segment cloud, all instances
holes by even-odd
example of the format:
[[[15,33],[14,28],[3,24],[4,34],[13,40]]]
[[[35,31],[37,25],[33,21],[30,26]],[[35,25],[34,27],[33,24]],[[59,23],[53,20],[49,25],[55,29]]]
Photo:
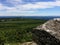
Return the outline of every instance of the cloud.
[[[58,7],[60,7],[60,0],[58,0],[47,2],[40,2],[28,3],[24,2],[21,0],[6,0],[5,3],[0,3],[0,13],[1,15],[5,14],[9,15],[13,14],[11,15],[19,14],[17,15],[23,14],[27,14],[25,13],[30,14],[31,13],[32,14],[37,11],[39,10],[37,9],[44,9],[49,8],[53,8],[57,6]],[[11,8],[11,5],[15,5],[13,6]],[[6,4],[10,3],[9,4],[9,5]],[[34,0],[34,1],[35,1],[36,0]],[[24,4],[25,3],[27,4]],[[3,12],[4,11],[6,12]]]
[[[22,5],[20,5],[16,6],[16,10],[17,9],[20,11],[32,11],[33,10],[34,11],[38,9],[44,9],[49,8],[53,8],[57,6],[57,7],[60,6],[60,1],[57,1],[53,2],[37,2],[33,4],[31,3],[26,4]]]
[[[6,9],[11,11],[11,10],[14,10],[15,11],[15,10],[18,10],[21,11],[24,10],[25,11],[26,10],[46,9],[46,8],[53,8],[57,6],[60,6],[60,1],[59,0],[57,0],[53,2],[35,2],[33,5],[32,3],[28,3],[28,4],[20,4],[23,3],[22,0],[7,0],[6,2],[12,3],[11,4],[16,5],[12,7],[6,6],[4,4],[0,4],[0,10],[2,10],[2,9]],[[14,10],[14,9],[16,9]]]
[[[6,0],[6,2],[16,6],[17,5],[18,5],[22,3],[22,0]]]
[[[53,2],[35,2],[34,4],[30,3],[25,5],[22,5],[23,8],[28,9],[44,9],[49,8],[53,8],[57,6],[60,6],[60,1],[58,0],[57,0]]]

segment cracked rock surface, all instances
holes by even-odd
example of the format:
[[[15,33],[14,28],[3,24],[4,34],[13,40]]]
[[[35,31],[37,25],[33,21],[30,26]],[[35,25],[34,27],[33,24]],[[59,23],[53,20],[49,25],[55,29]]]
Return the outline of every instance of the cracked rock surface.
[[[60,18],[55,18],[57,19],[53,19],[48,21],[40,26],[36,27],[36,29],[41,30],[43,30],[51,34],[52,35],[53,35],[60,40]],[[59,19],[59,20],[58,21],[58,19]]]
[[[42,44],[45,45],[60,45],[60,18],[55,18],[50,20],[49,20],[43,24],[39,26],[38,26],[35,28],[34,28],[32,32],[34,37],[36,37],[32,39],[35,40],[37,42],[39,42],[38,45],[42,45]],[[41,44],[39,44],[39,43],[40,43]]]

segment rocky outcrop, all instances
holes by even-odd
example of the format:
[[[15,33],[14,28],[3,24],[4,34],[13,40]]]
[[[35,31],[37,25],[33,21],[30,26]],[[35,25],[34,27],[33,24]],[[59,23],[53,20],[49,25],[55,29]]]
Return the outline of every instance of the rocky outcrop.
[[[22,44],[19,45],[38,45],[34,42],[26,42]]]
[[[36,27],[37,28],[34,28],[32,32],[33,34],[33,40],[39,45],[60,45],[60,18],[55,18],[51,20],[50,20],[45,23],[41,25]]]
[[[28,42],[18,43],[16,45],[37,45],[34,41],[30,41],[32,42]],[[14,45],[16,44],[0,44],[3,45]]]

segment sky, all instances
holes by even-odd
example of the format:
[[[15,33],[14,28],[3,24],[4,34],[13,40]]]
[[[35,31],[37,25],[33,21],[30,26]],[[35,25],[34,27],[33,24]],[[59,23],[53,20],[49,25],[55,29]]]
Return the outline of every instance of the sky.
[[[0,16],[60,16],[60,0],[0,0]]]

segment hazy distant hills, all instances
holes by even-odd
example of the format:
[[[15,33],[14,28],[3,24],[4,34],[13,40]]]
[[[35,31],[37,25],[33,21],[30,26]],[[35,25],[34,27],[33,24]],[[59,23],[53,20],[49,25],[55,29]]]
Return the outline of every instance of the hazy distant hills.
[[[55,18],[60,18],[60,16],[0,16],[0,18],[23,18],[21,19],[25,18],[28,19],[26,18],[33,19],[42,19],[47,20]]]

